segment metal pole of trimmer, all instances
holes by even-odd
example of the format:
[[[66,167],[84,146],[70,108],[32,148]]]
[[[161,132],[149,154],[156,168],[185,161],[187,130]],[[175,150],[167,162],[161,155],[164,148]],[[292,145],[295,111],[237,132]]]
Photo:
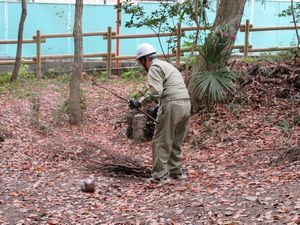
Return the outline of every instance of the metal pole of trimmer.
[[[92,82],[92,84],[109,92],[115,96],[116,97],[124,101],[128,102],[128,99],[125,98],[115,93],[107,88],[100,85],[96,83],[96,79],[94,79],[90,78],[86,72],[85,71],[82,75],[85,80],[87,79]],[[139,108],[136,108],[138,111],[146,116],[153,122],[157,124],[158,124],[158,121],[150,115],[148,114],[143,110]]]

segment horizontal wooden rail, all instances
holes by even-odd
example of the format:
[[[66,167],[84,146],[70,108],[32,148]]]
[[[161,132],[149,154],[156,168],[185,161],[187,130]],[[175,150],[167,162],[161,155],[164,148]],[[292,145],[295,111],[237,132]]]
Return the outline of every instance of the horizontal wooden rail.
[[[47,55],[41,56],[41,60],[52,59],[59,59],[70,58],[74,58],[74,54],[65,54],[63,55]],[[107,55],[107,53],[86,53],[88,54],[83,54],[83,58],[87,58],[91,57],[89,58],[98,57],[106,57]],[[36,57],[31,58],[34,60],[36,60]],[[116,53],[112,53],[113,57],[115,54]]]
[[[181,30],[184,31],[189,31],[204,30],[208,30],[213,28],[213,26],[208,26],[204,27],[198,27],[200,28],[194,27],[182,27]],[[241,25],[240,24],[240,29],[244,31],[245,31],[245,24]],[[249,26],[252,27],[252,25]]]
[[[244,24],[240,25],[239,29],[241,29],[238,31],[243,32],[245,32],[246,26],[248,25],[250,29],[251,28],[254,26],[251,24],[249,24],[249,26],[246,21],[246,24]]]
[[[194,31],[198,30],[198,28],[196,27],[182,27],[181,30],[184,31]],[[206,27],[199,27],[199,31],[200,30],[208,30],[212,28],[212,26],[208,26]]]
[[[15,60],[3,60],[5,61],[0,61],[0,65],[14,65],[15,64]],[[22,63],[25,64],[36,64],[36,62],[35,61],[27,60],[22,60]]]
[[[178,35],[177,34],[176,32],[167,32],[167,33],[151,34],[135,34],[119,35],[114,35],[113,34],[112,39],[125,39],[138,38],[142,38],[157,37],[174,36]],[[104,36],[103,39],[107,39],[107,36]]]
[[[104,59],[98,62],[102,62],[106,61],[107,57],[107,54],[102,53],[98,54],[96,53],[92,53],[90,54],[84,54],[84,57],[89,57],[93,58],[94,57],[98,57],[100,54],[103,58]],[[119,56],[115,57],[115,53],[112,53],[113,57],[111,58],[114,60],[127,60],[129,59],[136,60],[136,56]],[[56,55],[49,58],[46,56],[42,56],[41,58],[42,60],[49,59],[57,59],[68,58],[72,58],[74,57],[72,54],[72,57],[64,57],[62,56],[67,56],[65,55]],[[0,65],[13,65],[15,62],[15,60],[7,60],[3,61],[0,61]],[[25,64],[35,64],[36,62],[36,57],[34,57],[33,56],[32,61],[27,60],[25,61],[21,61]],[[165,55],[167,58],[176,56],[176,54],[165,54]],[[162,54],[158,54],[157,57],[160,58],[164,58],[164,55]],[[92,62],[96,62],[98,61],[94,61]],[[180,54],[183,55],[183,54],[184,53]],[[70,55],[66,55],[68,56],[70,56]],[[58,58],[55,57],[57,56]]]
[[[136,56],[135,55],[133,56],[118,56],[112,57],[112,60],[136,60]],[[176,54],[172,54],[174,53],[170,54],[159,54],[155,55],[159,58],[163,58],[165,57],[169,58],[172,57],[176,57]],[[181,55],[183,56],[183,52]],[[106,60],[105,56],[104,59],[105,60]]]
[[[83,33],[83,36],[107,36],[107,32],[85,32],[87,33]],[[117,34],[115,33],[117,32],[112,32],[113,35]]]
[[[258,52],[273,51],[283,51],[288,50],[297,49],[297,46],[288,46],[284,47],[279,47],[263,48],[256,48],[248,49],[248,52]],[[241,54],[243,51],[244,53],[244,49],[240,49]]]
[[[172,36],[176,36],[177,35],[177,31],[172,31],[174,32],[170,32],[155,34],[136,34],[114,35],[113,33],[112,39],[123,39],[140,38],[158,37]],[[181,29],[183,35],[185,31],[206,30],[210,29],[213,27],[211,26],[208,26],[204,27],[182,27]],[[103,39],[107,39],[107,35],[104,35]],[[241,25],[240,28],[245,28],[245,25]],[[252,26],[253,25],[249,26],[252,27]],[[43,35],[42,37],[44,37]]]
[[[58,33],[56,34],[43,34],[42,33],[41,38],[58,38],[73,37],[73,33]],[[81,35],[85,36],[107,36],[107,32],[86,32]],[[36,39],[36,35],[33,35],[33,39]],[[117,32],[111,32],[114,34]]]
[[[0,40],[0,44],[16,44],[19,42],[16,40]],[[36,43],[36,40],[32,39],[34,40],[30,40],[31,39],[27,40],[23,40],[22,43],[25,44],[29,44]],[[45,43],[46,41],[45,39],[41,39],[41,42]]]
[[[295,30],[295,26],[278,26],[276,27],[254,27],[250,28],[249,32],[250,30],[250,32],[265,31],[269,31],[284,30]],[[300,29],[300,26],[297,26],[297,29]]]
[[[181,48],[181,50],[179,51],[184,52],[188,52],[192,51],[192,47],[189,47],[185,48]],[[244,47],[244,45],[237,45],[232,47],[234,48],[232,49],[243,49]],[[177,49],[173,49],[172,53],[173,52],[177,52]],[[249,48],[252,48],[252,45],[249,45]],[[195,51],[197,51],[196,49]]]

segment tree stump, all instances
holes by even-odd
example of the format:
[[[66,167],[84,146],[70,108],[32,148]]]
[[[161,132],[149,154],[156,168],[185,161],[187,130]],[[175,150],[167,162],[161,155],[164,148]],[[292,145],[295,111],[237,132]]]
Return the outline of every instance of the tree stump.
[[[136,140],[142,141],[151,140],[153,137],[155,130],[155,122],[153,121],[143,114],[139,113],[138,112],[137,110],[133,110],[128,113],[126,117],[119,121],[115,123],[115,130],[117,126],[122,127],[120,126],[124,123],[128,125],[126,131],[126,135],[128,138],[132,138]],[[154,107],[146,109],[145,108],[145,112],[153,118],[156,119],[157,117],[159,107],[158,106],[154,106]]]
[[[143,114],[137,114],[133,116],[132,121],[132,132],[133,130],[132,138],[136,140],[143,140],[145,139],[144,132],[144,128],[147,121],[147,117]]]

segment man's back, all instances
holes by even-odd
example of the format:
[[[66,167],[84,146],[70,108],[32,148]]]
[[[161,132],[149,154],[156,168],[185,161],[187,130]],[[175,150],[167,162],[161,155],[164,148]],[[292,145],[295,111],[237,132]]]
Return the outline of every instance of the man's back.
[[[184,80],[181,74],[174,66],[167,62],[158,59],[154,59],[149,71],[149,76],[151,76],[151,67],[158,67],[159,69],[154,71],[158,71],[160,75],[163,80],[163,92],[161,98],[161,102],[163,103],[174,100],[183,99],[189,99],[189,96],[188,91],[184,82]]]

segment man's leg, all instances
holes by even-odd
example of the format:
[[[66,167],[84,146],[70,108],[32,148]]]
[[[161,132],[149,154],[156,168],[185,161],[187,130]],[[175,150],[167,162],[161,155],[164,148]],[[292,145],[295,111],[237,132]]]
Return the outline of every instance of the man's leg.
[[[182,144],[184,140],[187,128],[188,128],[188,122],[190,114],[190,105],[189,101],[180,101],[181,104],[182,102],[181,109],[176,109],[179,110],[183,113],[180,118],[177,118],[178,120],[176,125],[175,134],[174,136],[172,148],[169,159],[168,164],[170,175],[170,176],[175,175],[179,175],[183,173],[182,156]]]
[[[168,169],[167,164],[169,157],[171,153],[174,136],[175,127],[173,121],[173,117],[170,105],[168,103],[161,106],[159,110],[158,119],[159,124],[156,124],[154,135],[152,142],[152,177],[155,179],[159,179],[167,175],[168,175]]]

